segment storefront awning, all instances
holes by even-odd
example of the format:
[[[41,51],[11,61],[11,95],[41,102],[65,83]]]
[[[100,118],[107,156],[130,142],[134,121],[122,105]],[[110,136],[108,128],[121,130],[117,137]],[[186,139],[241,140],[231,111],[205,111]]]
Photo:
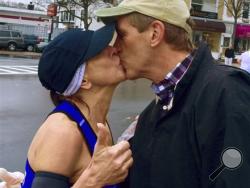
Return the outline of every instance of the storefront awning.
[[[225,33],[226,29],[226,27],[224,23],[222,22],[217,22],[213,21],[203,20],[194,19],[195,26],[194,24],[193,30],[200,31],[207,31],[214,32]]]
[[[248,25],[239,25],[239,23],[236,27],[236,37],[239,38],[250,38],[250,26]]]

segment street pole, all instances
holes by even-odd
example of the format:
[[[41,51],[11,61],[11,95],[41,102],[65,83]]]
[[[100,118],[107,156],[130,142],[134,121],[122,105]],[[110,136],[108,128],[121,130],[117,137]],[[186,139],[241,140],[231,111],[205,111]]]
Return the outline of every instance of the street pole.
[[[55,15],[56,17],[57,13],[57,4],[53,3],[52,2],[49,6],[48,4],[47,15],[51,17],[51,24],[49,33],[48,38],[48,42],[50,42],[52,37],[53,29],[53,25],[54,21],[53,19]]]
[[[48,36],[48,42],[50,42],[52,37],[53,29],[53,22],[54,24],[53,20],[53,16],[51,16],[51,21],[50,32]]]

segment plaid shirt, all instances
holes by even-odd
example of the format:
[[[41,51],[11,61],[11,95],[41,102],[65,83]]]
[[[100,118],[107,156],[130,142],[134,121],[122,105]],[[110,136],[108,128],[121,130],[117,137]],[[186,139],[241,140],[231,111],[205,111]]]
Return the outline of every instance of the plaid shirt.
[[[181,63],[178,63],[176,67],[170,72],[166,75],[164,80],[163,80],[158,84],[152,84],[151,86],[155,93],[160,99],[164,101],[165,104],[169,105],[174,96],[174,91],[176,86],[181,79],[184,75],[191,63],[193,59],[194,55],[194,53],[190,53]]]

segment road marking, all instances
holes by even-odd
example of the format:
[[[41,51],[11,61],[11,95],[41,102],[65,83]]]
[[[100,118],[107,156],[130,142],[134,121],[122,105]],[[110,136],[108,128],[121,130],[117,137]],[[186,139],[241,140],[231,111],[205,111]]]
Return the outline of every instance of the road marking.
[[[25,68],[30,70],[37,71],[37,66],[35,67],[25,67]]]
[[[25,74],[32,75],[37,75],[37,68],[39,67],[35,66],[28,66],[30,65],[24,66],[23,65],[17,66],[10,66],[2,65],[4,66],[0,66],[0,75],[27,75]]]
[[[15,72],[14,71],[10,71],[5,69],[2,69],[0,66],[0,74],[14,74]]]

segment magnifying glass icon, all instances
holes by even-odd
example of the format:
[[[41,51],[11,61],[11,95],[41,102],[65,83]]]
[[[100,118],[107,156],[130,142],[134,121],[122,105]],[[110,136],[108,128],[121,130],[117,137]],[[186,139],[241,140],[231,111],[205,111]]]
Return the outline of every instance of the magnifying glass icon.
[[[241,152],[236,148],[228,148],[223,152],[221,160],[221,164],[211,175],[210,173],[209,179],[213,181],[216,179],[216,178],[225,168],[230,170],[234,170],[239,167],[242,163],[243,160],[243,156]]]

